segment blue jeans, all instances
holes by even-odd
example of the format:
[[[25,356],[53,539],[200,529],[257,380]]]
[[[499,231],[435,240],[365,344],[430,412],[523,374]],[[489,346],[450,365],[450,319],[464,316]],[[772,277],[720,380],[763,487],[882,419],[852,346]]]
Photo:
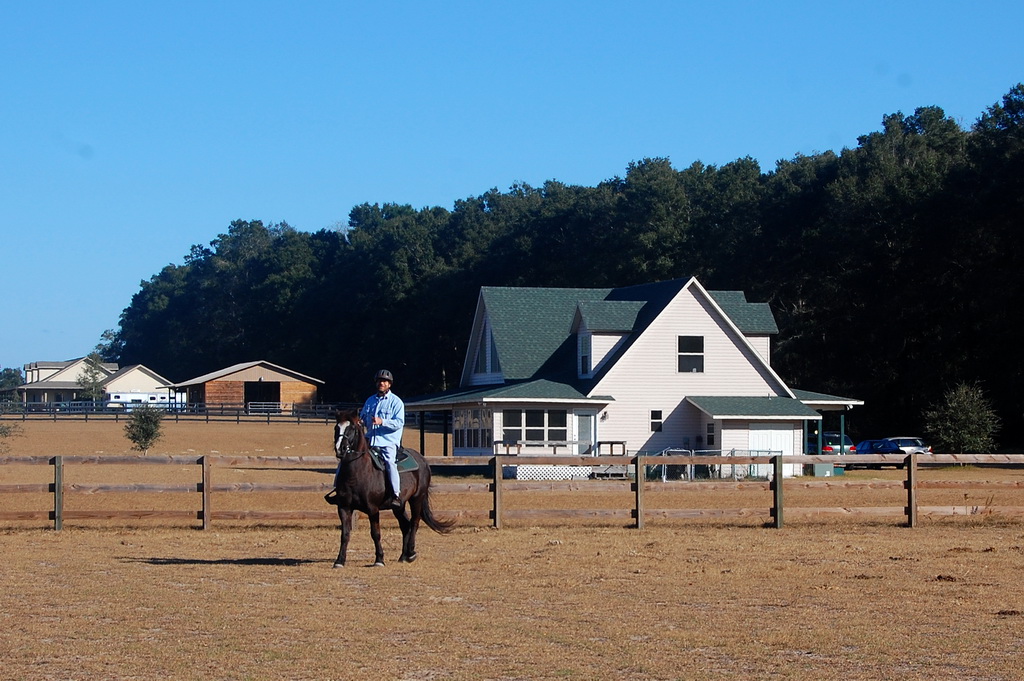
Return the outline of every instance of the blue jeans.
[[[382,454],[387,469],[386,472],[391,485],[391,489],[396,495],[400,495],[400,477],[398,471],[396,462],[397,452],[397,446],[392,444],[387,445],[382,445],[377,447]]]

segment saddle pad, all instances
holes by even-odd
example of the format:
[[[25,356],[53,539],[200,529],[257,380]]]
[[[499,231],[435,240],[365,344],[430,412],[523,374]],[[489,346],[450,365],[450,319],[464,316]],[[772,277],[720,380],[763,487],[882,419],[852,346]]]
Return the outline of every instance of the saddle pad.
[[[417,461],[414,457],[410,455],[407,448],[399,448],[396,458],[396,464],[399,473],[410,471],[417,470],[419,466]],[[376,447],[371,447],[371,459],[377,469],[385,471],[385,465],[380,452]]]

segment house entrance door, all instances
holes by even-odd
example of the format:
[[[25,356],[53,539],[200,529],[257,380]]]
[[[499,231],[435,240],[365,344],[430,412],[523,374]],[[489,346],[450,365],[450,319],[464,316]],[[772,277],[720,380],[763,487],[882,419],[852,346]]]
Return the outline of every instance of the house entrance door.
[[[578,455],[585,455],[596,454],[597,433],[596,432],[597,416],[596,411],[582,411],[576,412],[578,451]]]

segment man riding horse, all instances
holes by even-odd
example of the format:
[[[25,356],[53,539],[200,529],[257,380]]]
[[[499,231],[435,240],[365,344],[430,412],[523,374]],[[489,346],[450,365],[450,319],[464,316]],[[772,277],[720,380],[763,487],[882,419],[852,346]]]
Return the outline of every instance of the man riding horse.
[[[335,415],[333,446],[339,462],[335,478],[335,487],[324,497],[328,503],[337,506],[341,529],[341,541],[334,567],[344,567],[352,526],[353,511],[359,511],[368,515],[375,552],[374,565],[384,565],[384,553],[381,541],[380,510],[391,509],[402,531],[402,551],[398,562],[413,562],[416,558],[416,533],[421,520],[434,531],[444,534],[451,531],[455,520],[438,518],[433,514],[430,504],[431,470],[424,457],[418,451],[403,448],[404,490],[397,470],[396,459],[404,428],[404,403],[389,390],[394,378],[388,370],[380,370],[375,376],[378,391],[368,399],[359,414],[353,409],[338,410]],[[387,472],[382,476],[379,463],[382,458]],[[373,449],[382,452],[384,456],[375,456]]]
[[[383,508],[401,508],[403,503],[400,498],[401,485],[396,461],[404,430],[405,416],[404,402],[390,390],[394,380],[391,371],[382,368],[374,376],[377,391],[366,400],[360,413],[360,417],[367,428],[366,435],[369,445],[379,451],[386,467],[385,476],[387,495],[382,505]]]

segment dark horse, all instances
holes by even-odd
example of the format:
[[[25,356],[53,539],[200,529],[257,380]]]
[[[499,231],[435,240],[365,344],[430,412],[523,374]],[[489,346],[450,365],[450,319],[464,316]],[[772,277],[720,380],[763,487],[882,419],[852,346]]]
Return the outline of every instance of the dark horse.
[[[336,423],[334,431],[334,447],[339,462],[335,491],[328,495],[330,503],[336,503],[341,524],[341,536],[340,549],[334,567],[344,567],[351,533],[353,511],[361,511],[369,517],[370,531],[375,547],[375,566],[384,566],[384,553],[381,542],[380,509],[385,498],[384,473],[373,465],[370,448],[365,437],[365,427],[356,410],[339,410],[336,414]],[[429,466],[419,452],[405,449],[418,465],[417,469],[400,473],[402,507],[393,511],[399,523],[403,538],[399,562],[413,562],[416,558],[415,541],[420,519],[431,529],[439,533],[448,533],[454,525],[454,520],[441,520],[434,516],[429,503],[431,474]]]

